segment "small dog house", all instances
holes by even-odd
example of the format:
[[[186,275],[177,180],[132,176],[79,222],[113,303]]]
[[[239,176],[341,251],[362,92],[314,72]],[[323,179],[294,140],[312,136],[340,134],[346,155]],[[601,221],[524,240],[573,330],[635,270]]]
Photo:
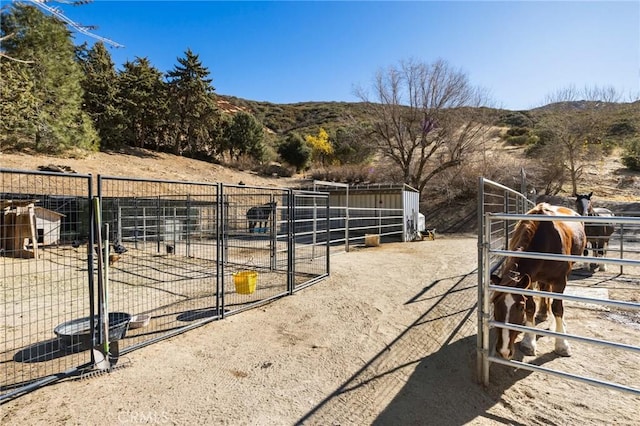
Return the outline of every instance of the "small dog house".
[[[0,200],[0,246],[6,256],[22,258],[33,258],[38,256],[38,246],[55,244],[59,242],[60,236],[61,222],[64,215],[33,204],[38,200]]]
[[[60,231],[62,222],[62,218],[66,215],[39,206],[35,206],[35,216],[37,236],[37,240],[40,245],[52,245],[57,244],[60,240]]]

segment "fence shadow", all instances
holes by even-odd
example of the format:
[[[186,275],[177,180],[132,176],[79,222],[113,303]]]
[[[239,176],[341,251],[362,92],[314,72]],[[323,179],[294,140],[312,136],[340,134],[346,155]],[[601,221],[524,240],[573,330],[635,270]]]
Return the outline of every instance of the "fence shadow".
[[[496,423],[516,425],[525,425],[512,418],[504,418],[488,412],[490,408],[500,403],[502,394],[512,386],[532,373],[527,370],[510,368],[506,366],[495,364],[491,366],[490,387],[486,389],[477,382],[475,371],[475,358],[476,336],[472,335],[443,346],[440,350],[422,359],[408,381],[372,424],[377,425],[397,425],[400,418],[402,424],[423,424],[432,422],[442,425],[460,425],[475,421],[480,418]],[[532,364],[541,365],[555,359],[557,355],[550,353],[539,356]]]
[[[13,357],[13,361],[23,363],[33,363],[50,361],[65,356],[70,355],[74,352],[63,350],[60,346],[60,342],[58,338],[54,338],[31,345],[15,353]]]
[[[405,304],[425,303],[425,311],[387,346],[368,361],[365,365],[314,408],[298,420],[297,424],[336,424],[358,422],[364,412],[375,410],[379,413],[372,423],[377,425],[422,424],[455,425],[468,423],[477,418],[484,418],[491,422],[517,424],[513,419],[504,419],[488,413],[489,409],[499,403],[503,392],[532,372],[525,370],[516,370],[500,365],[493,365],[491,371],[491,388],[485,389],[476,378],[477,300],[476,271],[464,275],[437,280],[427,285]],[[536,359],[536,364],[543,364],[552,359],[553,355]],[[396,395],[388,402],[389,394]]]

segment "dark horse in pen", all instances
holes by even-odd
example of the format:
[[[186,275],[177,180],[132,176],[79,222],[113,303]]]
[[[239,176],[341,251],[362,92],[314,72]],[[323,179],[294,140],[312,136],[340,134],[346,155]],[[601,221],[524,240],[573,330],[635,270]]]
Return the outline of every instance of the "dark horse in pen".
[[[610,237],[614,231],[614,225],[607,223],[590,223],[585,220],[585,231],[587,235],[587,242],[591,244],[591,247],[594,257],[605,257]],[[587,194],[575,194],[576,198],[576,210],[580,215],[585,216],[613,217],[614,215],[612,211],[608,209],[599,207],[593,207],[591,199],[593,192]],[[598,267],[601,271],[606,271],[606,264],[594,264],[590,264],[590,269],[595,271]],[[587,255],[586,248],[584,254]]]
[[[270,202],[259,206],[252,207],[248,210],[246,215],[248,223],[248,229],[251,234],[257,231],[257,228],[265,228],[273,211],[275,210],[277,203],[275,202]]]

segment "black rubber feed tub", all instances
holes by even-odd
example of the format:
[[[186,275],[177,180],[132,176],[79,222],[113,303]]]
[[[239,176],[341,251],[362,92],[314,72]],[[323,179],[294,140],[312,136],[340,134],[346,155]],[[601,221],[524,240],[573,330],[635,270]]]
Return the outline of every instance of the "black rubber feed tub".
[[[80,352],[91,348],[91,340],[90,317],[86,317],[63,323],[54,328],[54,333],[59,337],[60,345],[60,349],[67,352]],[[131,318],[131,314],[120,312],[111,312],[109,315],[109,341],[115,341],[124,338]]]

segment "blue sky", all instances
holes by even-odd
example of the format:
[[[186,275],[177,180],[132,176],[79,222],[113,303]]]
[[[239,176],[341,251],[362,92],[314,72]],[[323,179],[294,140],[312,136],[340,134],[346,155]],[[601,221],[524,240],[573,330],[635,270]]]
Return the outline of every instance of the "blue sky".
[[[612,86],[625,95],[624,100],[637,99],[640,89],[640,1],[571,1],[567,2],[519,1],[416,1],[410,2],[354,1],[275,2],[271,1],[97,1],[87,5],[63,8],[66,15],[78,23],[98,26],[95,33],[123,44],[125,48],[109,49],[118,70],[125,61],[146,56],[162,73],[171,70],[189,47],[209,70],[217,93],[251,100],[284,103],[315,101],[358,101],[353,87],[370,87],[376,71],[408,58],[429,63],[441,58],[467,74],[472,84],[489,90],[497,106],[515,110],[532,108],[543,104],[546,96],[566,87]],[[76,43],[93,40],[77,34]]]

